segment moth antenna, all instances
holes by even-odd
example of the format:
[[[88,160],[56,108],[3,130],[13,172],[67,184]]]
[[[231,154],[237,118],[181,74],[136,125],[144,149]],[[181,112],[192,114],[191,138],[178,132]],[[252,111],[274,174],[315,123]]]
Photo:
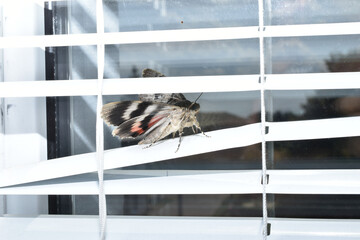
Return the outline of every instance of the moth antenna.
[[[196,100],[194,102],[195,104],[197,100],[202,96],[203,92],[196,98]]]
[[[195,104],[198,99],[202,96],[203,92],[196,98],[196,99],[189,107],[189,109]]]

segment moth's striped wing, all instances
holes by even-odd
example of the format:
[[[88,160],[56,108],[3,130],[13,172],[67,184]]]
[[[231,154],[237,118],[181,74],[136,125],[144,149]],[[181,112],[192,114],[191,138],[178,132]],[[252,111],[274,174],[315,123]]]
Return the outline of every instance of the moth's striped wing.
[[[103,106],[102,113],[102,117],[107,124],[110,125],[119,126],[113,131],[113,135],[117,135],[121,138],[133,138],[146,135],[153,131],[163,124],[169,121],[169,117],[173,110],[178,107],[160,103],[137,101],[124,101],[122,102],[115,102],[109,103]]]
[[[159,110],[163,106],[160,106],[151,102],[135,101],[124,101],[120,102],[113,102],[103,105],[101,115],[105,122],[109,125],[119,126],[124,122],[141,115],[148,114],[152,113]]]
[[[125,122],[118,127],[113,131],[113,135],[119,136],[121,138],[130,138],[143,137],[156,130],[160,127],[169,123],[168,112],[164,113],[159,113],[155,114],[143,115],[136,117]]]

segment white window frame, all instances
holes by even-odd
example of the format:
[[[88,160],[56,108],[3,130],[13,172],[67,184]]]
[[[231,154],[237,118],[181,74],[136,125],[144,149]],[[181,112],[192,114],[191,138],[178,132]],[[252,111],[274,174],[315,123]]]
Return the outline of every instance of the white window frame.
[[[13,195],[82,194],[125,194],[189,194],[262,193],[266,207],[266,193],[299,194],[360,194],[359,170],[267,170],[265,165],[266,161],[263,150],[263,170],[187,172],[165,171],[155,172],[147,171],[144,178],[115,180],[102,182],[103,170],[122,167],[231,148],[247,146],[257,143],[263,143],[262,149],[268,141],[278,141],[360,136],[360,128],[356,128],[360,123],[360,117],[354,117],[286,122],[265,122],[264,90],[344,89],[360,89],[359,73],[327,73],[305,74],[265,74],[263,60],[260,61],[260,74],[251,75],[191,77],[173,77],[142,79],[102,79],[103,71],[103,50],[105,44],[130,44],[181,41],[206,41],[230,39],[258,38],[260,43],[260,59],[263,58],[263,39],[271,37],[347,35],[360,34],[360,23],[345,23],[277,26],[264,26],[261,19],[263,15],[262,1],[259,0],[259,26],[209,29],[172,30],[141,32],[103,33],[102,8],[102,2],[97,0],[98,26],[98,33],[48,36],[26,36],[0,37],[0,48],[43,48],[52,46],[98,45],[98,79],[75,81],[38,81],[0,82],[0,98],[54,96],[98,95],[97,152],[61,158],[50,161],[38,161],[0,170],[0,194]],[[99,115],[102,95],[139,93],[138,85],[145,87],[142,93],[173,92],[260,91],[262,95],[262,122],[241,127],[210,132],[211,139],[194,136],[183,137],[193,148],[183,148],[176,154],[171,150],[178,140],[168,140],[164,143],[142,151],[142,147],[136,146],[104,151],[102,122]],[[161,235],[171,239],[177,233],[189,233],[193,239],[205,239],[204,230],[221,239],[237,239],[244,236],[248,239],[267,239],[267,223],[271,223],[270,239],[304,239],[317,239],[318,235],[326,239],[358,239],[360,235],[360,220],[317,220],[267,219],[265,207],[264,218],[233,218],[229,219],[197,218],[116,217],[107,219],[107,233],[109,237],[120,237],[133,236],[134,232],[125,231],[128,227],[145,226],[136,228],[139,233],[157,239]],[[76,236],[86,239],[98,239],[97,219],[89,217],[66,217],[40,216],[32,219],[1,217],[0,222],[3,227],[0,233],[10,239],[17,239],[13,231],[8,231],[6,227],[15,223],[23,235],[46,236],[49,228],[52,237],[62,239]],[[60,183],[54,178],[76,175],[99,171],[99,180],[90,179],[84,182]],[[106,214],[100,210],[101,233],[104,233]],[[168,222],[175,222],[175,227],[167,230],[160,226],[169,226]],[[262,184],[261,179],[268,174],[268,184]],[[36,184],[40,181],[47,181],[47,184]],[[24,183],[28,186],[11,186]],[[343,179],[335,184],[333,179]],[[245,140],[236,136],[248,136]],[[74,221],[81,224],[73,227]],[[217,228],[220,224],[226,231]],[[148,179],[149,174],[156,177]],[[124,174],[132,172],[120,171]],[[145,227],[147,222],[151,227]]]

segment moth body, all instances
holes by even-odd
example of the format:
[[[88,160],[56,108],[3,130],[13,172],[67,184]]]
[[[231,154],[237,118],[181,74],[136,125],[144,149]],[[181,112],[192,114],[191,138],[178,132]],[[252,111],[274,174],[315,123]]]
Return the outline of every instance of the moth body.
[[[194,132],[198,129],[202,132],[196,116],[200,109],[199,103],[189,101],[180,93],[173,93],[171,94],[143,94],[139,95],[140,101],[126,101],[109,103],[104,105],[101,113],[102,117],[106,123],[117,127],[112,132],[113,136],[117,136],[122,139],[127,138],[138,138],[142,140],[137,144],[149,144],[148,148],[155,143],[171,134],[179,133],[179,142],[177,150],[179,149],[184,128],[191,127]],[[143,71],[143,77],[163,77],[164,75],[148,68]]]

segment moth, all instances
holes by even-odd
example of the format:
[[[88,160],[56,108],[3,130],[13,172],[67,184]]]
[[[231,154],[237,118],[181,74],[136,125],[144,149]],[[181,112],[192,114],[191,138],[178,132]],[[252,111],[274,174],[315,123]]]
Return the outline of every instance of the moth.
[[[129,101],[113,102],[106,104],[102,108],[101,115],[106,124],[116,126],[112,133],[113,136],[117,136],[121,139],[128,138],[138,138],[142,140],[137,144],[150,144],[146,147],[149,147],[171,134],[175,137],[175,133],[179,132],[179,140],[176,152],[179,150],[184,129],[190,126],[195,134],[198,130],[206,136],[202,130],[196,116],[200,109],[200,105],[196,102],[201,95],[194,102],[188,101],[182,93],[172,93],[162,94],[157,94],[139,94],[139,101]],[[141,77],[164,77],[163,74],[151,69],[144,69]]]

